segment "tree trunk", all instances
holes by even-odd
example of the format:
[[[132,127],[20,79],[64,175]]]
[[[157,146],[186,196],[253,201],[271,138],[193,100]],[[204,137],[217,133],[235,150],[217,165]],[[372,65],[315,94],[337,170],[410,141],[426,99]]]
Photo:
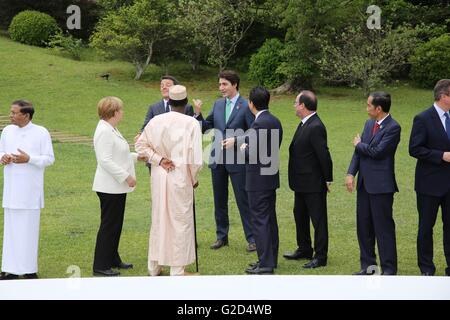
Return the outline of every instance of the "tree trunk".
[[[275,94],[283,94],[294,93],[298,93],[303,90],[312,90],[312,85],[311,80],[307,79],[294,79],[296,80],[287,81],[283,84],[277,88],[270,90]]]
[[[146,59],[147,60],[143,63],[139,62],[135,62],[136,70],[135,80],[139,80],[146,69],[150,63],[152,57],[153,51],[153,42],[149,44],[148,51]]]
[[[274,94],[279,95],[288,93],[292,92],[292,86],[290,81],[288,81],[286,82],[280,86],[272,90],[271,90]]]
[[[141,64],[139,63],[135,63],[136,71],[135,77],[134,80],[139,80],[144,72],[145,70]]]

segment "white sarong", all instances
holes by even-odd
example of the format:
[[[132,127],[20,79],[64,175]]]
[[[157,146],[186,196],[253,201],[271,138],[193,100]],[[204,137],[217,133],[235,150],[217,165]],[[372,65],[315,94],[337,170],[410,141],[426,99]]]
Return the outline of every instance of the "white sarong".
[[[16,275],[32,274],[38,272],[38,249],[39,241],[40,219],[40,210],[5,209],[4,210],[4,232],[3,243],[2,266],[2,271]]]

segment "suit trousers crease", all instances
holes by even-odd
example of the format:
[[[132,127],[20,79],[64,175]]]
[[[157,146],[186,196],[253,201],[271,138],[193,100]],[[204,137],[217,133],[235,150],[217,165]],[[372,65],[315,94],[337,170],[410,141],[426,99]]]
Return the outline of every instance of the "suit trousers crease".
[[[393,203],[394,193],[378,194],[369,194],[366,189],[363,183],[358,189],[357,194],[357,234],[360,251],[360,259],[361,269],[366,270],[370,266],[377,266],[377,260],[375,250],[375,242],[377,243],[381,267],[384,273],[397,274],[397,254],[395,228],[395,223],[393,217]]]
[[[276,214],[276,190],[268,190],[266,191],[254,191],[248,192],[249,202],[251,210],[251,219],[260,267],[276,268],[278,262],[279,240],[278,226]]]
[[[122,262],[118,252],[119,243],[123,224],[126,200],[126,194],[109,194],[98,192],[97,193],[100,200],[101,214],[101,221],[97,237],[94,260],[94,270],[106,270],[118,265]]]
[[[307,254],[311,254],[314,252],[314,258],[321,260],[326,260],[328,252],[328,233],[326,192],[312,193],[303,193],[295,192],[294,216],[296,225],[297,243],[299,250]],[[314,251],[312,247],[310,232],[310,221],[312,222],[314,229]]]
[[[441,197],[430,196],[419,193],[417,193],[417,207],[419,215],[419,227],[417,241],[417,248],[418,264],[421,271],[434,274],[436,270],[433,260],[433,228],[436,222],[439,209],[440,206],[442,211],[443,231],[443,244],[447,267],[450,268],[450,192],[448,192]]]
[[[228,239],[229,225],[228,200],[228,192],[229,178],[230,178],[241,219],[245,236],[248,243],[254,243],[253,229],[251,224],[247,191],[245,189],[245,172],[230,173],[226,170],[225,165],[217,165],[216,169],[211,169],[212,177],[214,201],[217,240],[224,240]]]

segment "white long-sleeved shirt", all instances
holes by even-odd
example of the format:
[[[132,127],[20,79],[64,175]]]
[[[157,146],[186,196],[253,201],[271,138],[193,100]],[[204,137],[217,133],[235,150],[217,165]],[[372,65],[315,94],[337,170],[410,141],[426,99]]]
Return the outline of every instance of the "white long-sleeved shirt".
[[[0,159],[5,154],[19,154],[18,148],[28,154],[30,158],[28,163],[18,164],[13,163],[9,164],[4,167],[4,182],[3,199],[2,204],[4,208],[13,209],[40,209],[44,207],[44,171],[46,167],[53,164],[55,159],[50,134],[44,127],[29,122],[27,125],[21,128],[15,125],[9,125],[3,129],[0,140]]]

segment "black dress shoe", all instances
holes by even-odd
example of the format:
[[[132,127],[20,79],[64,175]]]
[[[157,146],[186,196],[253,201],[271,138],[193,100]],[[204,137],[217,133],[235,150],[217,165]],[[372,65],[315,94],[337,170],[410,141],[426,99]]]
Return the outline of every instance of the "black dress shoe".
[[[113,266],[113,268],[124,269],[124,270],[129,269],[133,269],[133,264],[129,264],[121,262],[119,265],[115,266]]]
[[[327,265],[327,263],[326,259],[320,259],[314,258],[308,263],[303,266],[303,268],[308,269],[312,269],[325,266]]]
[[[0,274],[0,280],[14,280],[19,279],[19,276],[17,275],[12,274],[3,272],[1,273]]]
[[[247,268],[245,272],[248,274],[255,275],[273,274],[274,273],[274,269],[269,267],[260,267],[259,265],[253,268]]]
[[[215,250],[220,248],[224,246],[228,246],[228,239],[222,240],[218,239],[220,240],[215,240],[217,241],[213,243],[210,247],[210,248]]]
[[[425,276],[434,276],[434,274],[430,272],[422,272],[422,274],[420,275]]]
[[[296,252],[283,254],[283,257],[289,260],[309,259],[312,259],[312,253],[308,253],[298,249],[295,251]]]
[[[113,269],[103,270],[95,270],[94,268],[93,273],[93,275],[96,276],[101,276],[110,277],[119,276],[120,274],[120,272],[112,270]]]
[[[255,252],[257,250],[256,245],[256,243],[249,243],[246,249],[247,252]]]
[[[366,270],[363,269],[357,272],[352,273],[352,275],[356,276],[360,276],[371,275],[373,274],[368,274]]]
[[[361,269],[361,270],[352,274],[353,275],[357,276],[374,275],[375,273],[375,272],[373,269],[372,272],[368,272],[367,269]]]
[[[29,280],[34,279],[38,279],[38,275],[35,273],[31,273],[33,274],[27,274],[23,275],[23,278]]]

